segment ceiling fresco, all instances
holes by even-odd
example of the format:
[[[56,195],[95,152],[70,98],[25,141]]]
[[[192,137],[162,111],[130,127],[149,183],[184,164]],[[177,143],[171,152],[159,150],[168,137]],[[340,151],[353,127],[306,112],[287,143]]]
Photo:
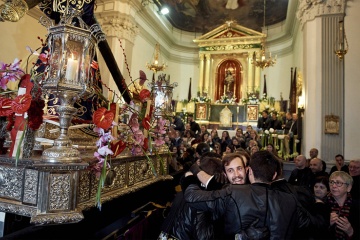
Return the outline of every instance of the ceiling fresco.
[[[185,31],[205,33],[208,32],[230,20],[234,21],[243,26],[260,32],[263,25],[264,7],[264,0],[159,0],[162,6],[167,6],[171,12],[166,15],[167,18],[174,27]],[[266,25],[271,25],[285,20],[288,6],[288,0],[266,0]]]

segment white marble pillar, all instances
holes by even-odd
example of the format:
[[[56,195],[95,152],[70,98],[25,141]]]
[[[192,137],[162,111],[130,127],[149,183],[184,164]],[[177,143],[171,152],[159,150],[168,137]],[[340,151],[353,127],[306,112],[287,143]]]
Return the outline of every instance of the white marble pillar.
[[[244,81],[246,85],[244,87],[244,92],[245,90],[243,97],[247,97],[247,92],[251,91],[252,87],[253,87],[254,69],[254,65],[252,63],[253,59],[252,58],[252,53],[250,53],[248,58],[247,65],[247,77],[246,81]]]
[[[111,4],[100,2],[99,1],[95,15],[102,28],[102,29],[106,36],[107,41],[111,49],[120,70],[128,85],[130,82],[127,67],[125,63],[124,53],[126,56],[126,60],[129,65],[131,64],[135,37],[138,35],[139,31],[134,18],[131,14],[130,5],[125,3],[117,4]],[[97,52],[98,60],[102,82],[106,84],[111,89],[115,91],[119,97],[120,93],[105,63],[104,58],[98,50]],[[104,88],[103,93],[105,97],[109,96],[108,88]]]
[[[205,54],[206,62],[205,71],[204,88],[200,91],[203,92],[204,90],[208,91],[209,89],[210,78],[211,66],[211,54]]]
[[[313,1],[300,0],[297,16],[301,24],[303,32],[303,46],[304,48],[303,65],[305,97],[305,110],[303,122],[302,154],[308,155],[310,149],[315,148],[319,149],[319,157],[327,161],[333,160],[335,155],[344,152],[344,81],[344,61],[340,61],[334,53],[334,48],[339,35],[338,26],[338,21],[343,18],[345,12],[346,0],[334,1],[324,1],[314,4]],[[333,114],[340,117],[339,134],[325,134],[325,116]]]
[[[201,53],[199,55],[199,82],[198,80],[199,91],[201,92],[203,88],[204,84],[204,77],[205,71],[204,64],[205,54]]]

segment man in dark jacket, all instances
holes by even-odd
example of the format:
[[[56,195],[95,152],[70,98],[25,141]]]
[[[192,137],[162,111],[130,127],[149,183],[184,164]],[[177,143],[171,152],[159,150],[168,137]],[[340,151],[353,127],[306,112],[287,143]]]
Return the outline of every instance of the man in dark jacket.
[[[178,130],[180,133],[182,137],[185,130],[185,126],[181,118],[177,116],[172,116],[172,128],[173,126],[174,130]]]
[[[290,239],[294,231],[298,224],[297,201],[291,194],[271,189],[270,184],[276,176],[278,161],[274,155],[267,151],[259,151],[252,155],[249,167],[249,175],[250,185],[230,185],[220,190],[211,192],[201,190],[198,186],[193,184],[188,187],[185,192],[185,197],[186,201],[191,202],[190,206],[200,210],[204,210],[211,211],[215,218],[224,218],[224,228],[225,238],[234,239],[235,235],[240,234],[251,226],[258,228],[267,227],[270,233],[270,239]],[[305,221],[306,219],[302,217],[301,221]],[[301,222],[301,225],[305,224]]]
[[[270,128],[271,118],[270,118],[267,110],[263,110],[262,114],[262,118],[261,116],[258,121],[257,128],[260,129],[266,130]]]

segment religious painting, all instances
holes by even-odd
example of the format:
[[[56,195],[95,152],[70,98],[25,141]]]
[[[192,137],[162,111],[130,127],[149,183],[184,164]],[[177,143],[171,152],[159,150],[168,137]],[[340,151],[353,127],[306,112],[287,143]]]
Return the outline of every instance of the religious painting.
[[[206,120],[208,115],[208,107],[206,103],[197,103],[196,106],[196,110],[195,108],[196,114],[196,119],[199,120]]]
[[[247,121],[258,121],[259,107],[259,105],[247,105]]]
[[[339,116],[331,115],[326,115],[325,118],[325,133],[328,134],[339,134]]]

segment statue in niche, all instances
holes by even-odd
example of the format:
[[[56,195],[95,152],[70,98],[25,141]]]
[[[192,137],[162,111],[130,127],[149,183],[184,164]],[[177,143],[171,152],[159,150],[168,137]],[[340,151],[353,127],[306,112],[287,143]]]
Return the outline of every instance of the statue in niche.
[[[234,78],[230,70],[227,70],[226,73],[224,81],[224,96],[226,92],[227,93],[232,92],[233,85],[234,79]]]

